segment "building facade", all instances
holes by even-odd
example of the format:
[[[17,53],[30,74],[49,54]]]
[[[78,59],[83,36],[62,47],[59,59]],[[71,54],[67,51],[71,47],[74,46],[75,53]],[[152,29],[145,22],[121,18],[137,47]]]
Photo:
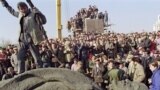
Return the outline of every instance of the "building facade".
[[[155,24],[153,26],[153,31],[157,31],[155,32],[160,31],[160,15],[159,15],[157,20]]]

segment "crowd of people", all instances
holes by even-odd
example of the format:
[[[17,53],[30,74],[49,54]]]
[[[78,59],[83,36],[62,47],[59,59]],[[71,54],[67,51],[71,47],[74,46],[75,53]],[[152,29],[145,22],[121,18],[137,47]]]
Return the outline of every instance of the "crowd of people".
[[[71,17],[67,24],[67,26],[68,30],[72,30],[73,31],[77,29],[79,30],[83,30],[83,29],[85,25],[85,19],[89,18],[90,19],[102,19],[104,21],[104,25],[107,25],[108,21],[108,15],[107,11],[103,12],[100,12],[98,8],[94,5],[95,6],[90,5],[88,9],[87,8],[83,8],[77,12],[77,14],[73,17]]]
[[[159,90],[160,84],[159,85],[160,79],[160,41],[160,32],[154,32],[146,33],[148,32],[138,33],[139,32],[126,34],[120,33],[107,32],[103,34],[81,33],[75,37],[69,36],[61,40],[59,39],[49,39],[49,45],[44,40],[39,46],[39,50],[41,59],[43,63],[43,68],[53,67],[54,68],[65,68],[82,73],[92,79],[100,86],[104,88],[110,84],[114,81],[119,81],[123,80],[128,79],[132,81],[139,82],[143,83],[148,86],[152,85],[159,89],[150,89],[153,90]],[[0,49],[0,76],[2,80],[10,78],[20,73],[17,73],[19,61],[18,62],[17,57],[18,47],[11,45],[6,46],[8,47]],[[35,69],[35,63],[32,56],[31,56],[30,52],[26,53],[25,70]],[[48,48],[50,45],[53,51]]]

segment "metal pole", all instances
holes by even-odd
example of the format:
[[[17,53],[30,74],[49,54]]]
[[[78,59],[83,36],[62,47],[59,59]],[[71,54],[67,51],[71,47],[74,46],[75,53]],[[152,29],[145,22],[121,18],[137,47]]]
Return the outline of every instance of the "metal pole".
[[[62,31],[61,18],[61,0],[56,0],[56,20],[57,26],[58,38],[61,39],[62,39]]]

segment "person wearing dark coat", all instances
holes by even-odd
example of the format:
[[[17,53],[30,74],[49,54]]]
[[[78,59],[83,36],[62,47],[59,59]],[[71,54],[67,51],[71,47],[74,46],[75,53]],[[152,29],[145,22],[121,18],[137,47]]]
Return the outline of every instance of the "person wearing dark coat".
[[[149,64],[152,60],[152,58],[146,53],[148,52],[144,52],[142,56],[140,57],[141,63],[144,68],[145,74],[146,76],[143,82],[148,86],[149,86],[148,80],[151,76],[152,75],[152,71],[149,69]]]
[[[0,1],[5,8],[9,11],[9,13],[19,19],[20,29],[19,37],[18,39],[19,43],[18,56],[18,73],[23,73],[25,70],[25,56],[28,50],[30,51],[32,56],[33,56],[36,66],[36,68],[41,68],[43,64],[41,58],[40,59],[40,54],[37,47],[40,43],[46,39],[45,31],[43,25],[46,24],[47,21],[45,16],[35,7],[33,7],[29,8],[25,2],[19,2],[17,5],[18,11],[16,11],[10,6],[6,0],[0,0]]]

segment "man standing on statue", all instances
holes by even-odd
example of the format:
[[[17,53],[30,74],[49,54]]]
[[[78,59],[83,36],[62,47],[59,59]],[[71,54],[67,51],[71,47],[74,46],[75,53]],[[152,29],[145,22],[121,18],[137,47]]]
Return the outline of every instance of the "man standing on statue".
[[[26,52],[29,50],[31,53],[34,59],[36,66],[36,68],[41,68],[43,63],[42,63],[38,49],[38,44],[45,40],[44,35],[44,31],[45,33],[43,26],[46,22],[46,18],[45,17],[36,7],[32,7],[30,10],[25,2],[19,2],[17,5],[18,11],[16,11],[10,6],[6,0],[0,0],[0,1],[2,4],[9,12],[11,14],[19,19],[20,26],[19,43],[19,47],[17,56],[18,60],[18,73],[23,73],[25,70],[25,60]],[[27,0],[27,2],[32,2],[29,0]]]

